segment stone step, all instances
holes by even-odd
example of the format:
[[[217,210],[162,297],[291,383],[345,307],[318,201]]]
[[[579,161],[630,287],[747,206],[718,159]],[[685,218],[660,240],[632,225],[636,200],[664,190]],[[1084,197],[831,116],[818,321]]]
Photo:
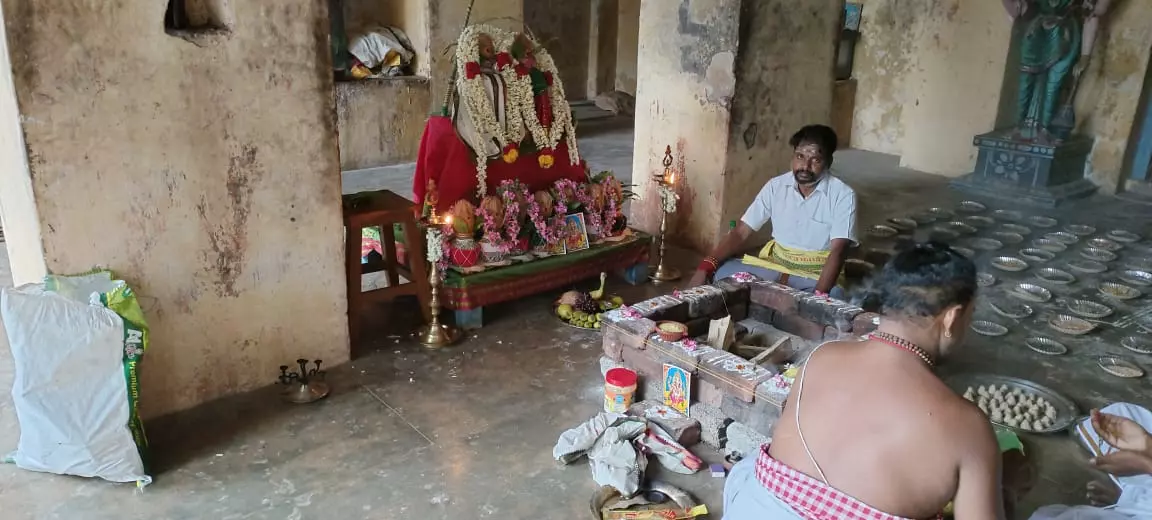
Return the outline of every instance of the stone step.
[[[582,100],[578,101],[569,101],[569,105],[572,113],[573,120],[578,121],[584,121],[596,119],[610,118],[615,115],[613,113],[602,109],[596,106],[592,100]]]

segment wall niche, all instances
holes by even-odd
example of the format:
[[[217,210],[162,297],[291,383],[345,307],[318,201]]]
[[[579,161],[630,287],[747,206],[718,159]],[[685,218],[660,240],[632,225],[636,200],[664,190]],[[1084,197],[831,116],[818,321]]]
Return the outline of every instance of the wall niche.
[[[164,18],[164,29],[168,34],[182,38],[197,44],[209,43],[212,38],[226,36],[233,24],[233,15],[231,5],[231,0],[168,0]]]

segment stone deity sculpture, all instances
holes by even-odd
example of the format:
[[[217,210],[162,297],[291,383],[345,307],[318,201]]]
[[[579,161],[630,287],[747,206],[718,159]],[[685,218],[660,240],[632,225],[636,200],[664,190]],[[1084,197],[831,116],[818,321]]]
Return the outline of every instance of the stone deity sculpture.
[[[1019,19],[1024,25],[1020,49],[1020,78],[1018,96],[1018,123],[1016,139],[1045,144],[1057,144],[1067,138],[1074,126],[1073,99],[1081,75],[1088,65],[1097,34],[1101,17],[1108,11],[1113,0],[1001,0],[1012,19]]]

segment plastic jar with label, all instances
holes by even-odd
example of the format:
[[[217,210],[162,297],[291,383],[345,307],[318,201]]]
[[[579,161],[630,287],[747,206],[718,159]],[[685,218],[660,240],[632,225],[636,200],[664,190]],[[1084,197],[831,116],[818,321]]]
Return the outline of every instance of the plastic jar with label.
[[[605,390],[604,411],[611,413],[626,413],[633,403],[638,378],[635,372],[626,368],[614,368],[607,371],[605,378]]]

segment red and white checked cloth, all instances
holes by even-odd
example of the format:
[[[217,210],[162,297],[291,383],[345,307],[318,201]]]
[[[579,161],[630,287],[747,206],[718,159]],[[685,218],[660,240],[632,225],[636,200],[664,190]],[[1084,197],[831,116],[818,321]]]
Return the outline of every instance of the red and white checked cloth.
[[[756,462],[756,477],[764,487],[808,520],[909,520],[879,511],[820,481],[802,473],[775,459],[769,455],[769,445],[764,445]]]

